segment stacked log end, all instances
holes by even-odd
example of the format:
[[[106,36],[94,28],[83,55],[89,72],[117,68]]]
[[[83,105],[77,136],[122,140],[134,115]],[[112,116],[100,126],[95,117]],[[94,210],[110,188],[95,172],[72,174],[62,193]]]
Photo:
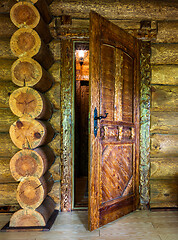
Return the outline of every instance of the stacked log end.
[[[24,86],[32,87],[42,92],[44,92],[46,91],[52,86],[53,80],[51,76],[38,62],[31,58],[27,57],[22,57],[18,59],[12,64],[11,72],[12,74],[12,81],[17,85],[21,87]]]
[[[53,81],[51,76],[47,71],[54,62],[53,56],[46,44],[52,40],[48,25],[51,19],[51,16],[48,10],[49,1],[45,0],[32,0],[31,2],[27,1],[21,1],[13,5],[10,12],[10,19],[17,29],[12,36],[10,42],[10,47],[13,54],[18,58],[12,65],[11,69],[12,81],[19,87],[11,93],[9,100],[9,105],[13,114],[20,118],[10,126],[9,132],[10,137],[15,146],[20,149],[10,160],[10,168],[12,176],[15,180],[19,182],[16,196],[18,202],[22,209],[14,213],[11,218],[10,223],[10,227],[28,227],[45,226],[55,208],[55,203],[48,195],[52,188],[54,182],[52,176],[48,171],[53,163],[55,158],[53,151],[46,145],[52,141],[54,135],[54,131],[49,121],[52,115],[52,106],[48,99],[44,96],[43,92],[46,92],[52,85]]]

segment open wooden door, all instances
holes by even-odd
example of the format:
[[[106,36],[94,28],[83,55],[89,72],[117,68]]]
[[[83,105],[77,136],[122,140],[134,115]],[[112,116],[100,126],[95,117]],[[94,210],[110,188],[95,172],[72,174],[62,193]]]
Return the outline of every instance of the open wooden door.
[[[89,229],[93,230],[126,214],[136,209],[139,203],[139,45],[138,40],[118,27],[94,12],[91,12],[90,17],[90,98],[90,118],[89,159]]]

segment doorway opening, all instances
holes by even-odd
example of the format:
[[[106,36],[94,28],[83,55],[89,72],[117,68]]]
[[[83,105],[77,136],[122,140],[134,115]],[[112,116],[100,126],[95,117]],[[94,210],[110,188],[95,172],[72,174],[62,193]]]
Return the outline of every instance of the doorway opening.
[[[75,141],[74,146],[74,187],[73,208],[76,209],[88,208],[88,125],[89,103],[89,42],[74,42],[74,87],[75,101],[74,112],[75,118],[74,137]]]

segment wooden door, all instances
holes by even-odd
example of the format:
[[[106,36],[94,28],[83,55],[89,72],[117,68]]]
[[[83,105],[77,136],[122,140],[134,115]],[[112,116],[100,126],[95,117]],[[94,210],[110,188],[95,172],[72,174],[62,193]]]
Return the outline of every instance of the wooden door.
[[[89,229],[93,230],[126,214],[136,209],[139,203],[139,45],[138,40],[115,25],[105,19],[94,12],[91,12],[90,17],[90,118],[89,157]],[[96,125],[96,120],[94,121],[94,116],[97,110],[97,116],[104,116],[108,113],[106,118],[97,119],[97,128]],[[95,134],[94,131],[94,123],[95,121]]]

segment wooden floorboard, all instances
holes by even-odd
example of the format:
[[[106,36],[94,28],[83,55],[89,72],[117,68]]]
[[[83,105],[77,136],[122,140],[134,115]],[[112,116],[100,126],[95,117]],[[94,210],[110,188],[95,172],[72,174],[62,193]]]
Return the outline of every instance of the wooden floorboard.
[[[65,240],[81,240],[85,239],[90,240],[129,240],[127,239],[136,240],[178,240],[178,211],[162,211],[158,212],[144,211],[136,211],[125,216],[97,230],[90,232],[87,229],[87,211],[77,211],[69,213],[59,213],[50,231],[48,232],[0,232],[0,240],[58,240],[60,239]],[[9,221],[11,214],[6,214],[2,213],[4,214],[0,214],[0,229]]]

